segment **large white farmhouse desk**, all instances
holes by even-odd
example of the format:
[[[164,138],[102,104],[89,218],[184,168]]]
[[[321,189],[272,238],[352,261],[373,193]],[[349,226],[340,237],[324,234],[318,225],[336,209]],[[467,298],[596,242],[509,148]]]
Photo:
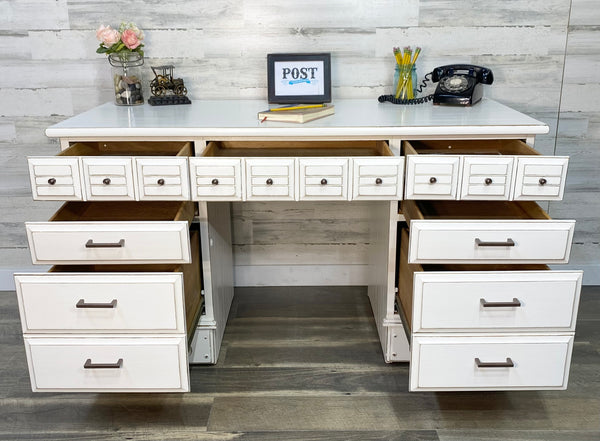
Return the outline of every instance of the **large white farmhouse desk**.
[[[410,390],[468,390],[565,389],[567,384],[582,273],[575,271],[550,271],[546,265],[568,262],[574,226],[573,220],[552,220],[534,201],[563,199],[568,157],[543,157],[533,149],[535,136],[549,131],[545,124],[488,99],[471,108],[379,104],[376,100],[338,100],[335,115],[301,125],[257,121],[257,112],[268,108],[264,101],[198,101],[189,106],[157,107],[118,107],[107,103],[49,128],[46,135],[60,139],[61,151],[56,157],[30,157],[29,161],[33,199],[67,201],[50,221],[26,223],[33,263],[54,265],[49,273],[15,275],[32,388],[36,391],[189,391],[188,363],[216,363],[233,293],[230,201],[348,201],[366,201],[370,204],[369,295],[386,362],[410,361]]]

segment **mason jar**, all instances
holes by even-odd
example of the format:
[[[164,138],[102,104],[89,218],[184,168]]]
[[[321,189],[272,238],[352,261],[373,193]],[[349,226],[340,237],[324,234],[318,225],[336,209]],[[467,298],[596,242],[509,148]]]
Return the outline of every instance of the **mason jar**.
[[[109,62],[111,66],[115,96],[115,104],[125,106],[140,105],[144,103],[142,88],[142,68],[144,61],[143,56],[136,52],[123,51],[118,53],[113,53],[108,56]]]

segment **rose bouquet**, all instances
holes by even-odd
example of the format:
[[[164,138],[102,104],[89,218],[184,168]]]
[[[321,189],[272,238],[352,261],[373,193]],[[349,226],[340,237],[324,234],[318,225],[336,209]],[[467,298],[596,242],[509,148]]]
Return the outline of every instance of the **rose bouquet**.
[[[118,30],[112,29],[110,25],[107,26],[101,25],[96,32],[96,36],[100,44],[96,51],[97,53],[109,55],[113,53],[130,52],[136,52],[143,56],[143,46],[144,33],[133,22],[122,22]]]

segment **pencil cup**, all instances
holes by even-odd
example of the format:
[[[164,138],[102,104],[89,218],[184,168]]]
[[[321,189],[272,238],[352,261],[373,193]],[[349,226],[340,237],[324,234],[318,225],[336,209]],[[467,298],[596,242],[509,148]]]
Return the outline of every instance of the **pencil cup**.
[[[418,81],[416,71],[416,66],[413,66],[407,78],[406,78],[408,84],[404,87],[398,84],[401,79],[401,69],[399,65],[396,65],[394,73],[394,91],[398,91],[400,88],[404,93],[400,93],[400,98],[406,99],[410,99],[415,98]]]

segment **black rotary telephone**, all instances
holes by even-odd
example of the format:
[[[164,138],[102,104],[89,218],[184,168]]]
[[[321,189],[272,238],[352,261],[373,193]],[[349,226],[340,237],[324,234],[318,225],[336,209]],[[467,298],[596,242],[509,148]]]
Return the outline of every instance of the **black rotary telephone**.
[[[379,102],[383,102],[387,101],[396,104],[420,104],[432,100],[434,105],[470,106],[475,104],[481,100],[482,96],[482,84],[492,84],[493,80],[493,74],[491,70],[487,68],[478,66],[463,64],[457,64],[438,67],[426,75],[416,93],[420,93],[426,85],[431,75],[431,82],[439,82],[434,94],[423,97],[411,99],[403,99],[395,98],[394,95],[383,95],[378,98]]]

